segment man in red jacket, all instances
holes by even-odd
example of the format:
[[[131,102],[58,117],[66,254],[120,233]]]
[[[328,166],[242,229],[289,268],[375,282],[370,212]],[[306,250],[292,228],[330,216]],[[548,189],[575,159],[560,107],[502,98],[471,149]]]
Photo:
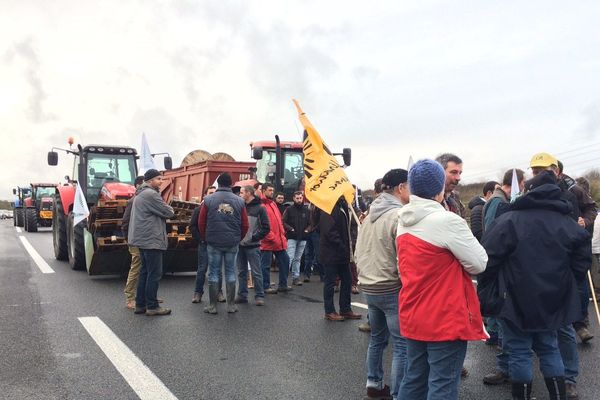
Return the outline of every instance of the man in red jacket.
[[[287,284],[289,268],[289,257],[286,251],[287,247],[287,242],[280,212],[274,200],[274,189],[273,185],[265,182],[262,186],[263,199],[262,197],[262,203],[266,210],[270,224],[270,231],[260,244],[261,256],[261,262],[263,273],[263,285],[266,294],[275,294],[292,290]],[[273,255],[275,256],[279,271],[279,280],[277,288],[270,288],[270,268]]]

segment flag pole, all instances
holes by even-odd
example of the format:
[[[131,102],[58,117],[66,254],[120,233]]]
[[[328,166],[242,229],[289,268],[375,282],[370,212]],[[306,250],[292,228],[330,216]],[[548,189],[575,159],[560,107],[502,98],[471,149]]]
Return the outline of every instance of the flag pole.
[[[361,223],[353,207],[351,205],[349,208],[351,210],[352,216],[354,217],[356,224],[357,222],[358,229],[360,229]]]
[[[593,302],[594,304],[598,322],[600,326],[600,313],[598,304],[594,288],[591,272],[588,269],[587,274],[588,278],[592,295]]]

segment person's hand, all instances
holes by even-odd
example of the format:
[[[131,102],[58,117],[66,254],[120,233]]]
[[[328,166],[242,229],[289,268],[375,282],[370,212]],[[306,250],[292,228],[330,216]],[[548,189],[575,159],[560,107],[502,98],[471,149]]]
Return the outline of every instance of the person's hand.
[[[579,217],[577,222],[578,222],[579,225],[584,228],[586,227],[585,220],[581,217]]]

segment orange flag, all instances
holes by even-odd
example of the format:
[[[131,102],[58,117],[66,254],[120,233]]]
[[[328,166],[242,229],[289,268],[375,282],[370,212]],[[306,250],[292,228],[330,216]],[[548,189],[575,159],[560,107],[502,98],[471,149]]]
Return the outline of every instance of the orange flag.
[[[355,190],[348,178],[345,172],[322,139],[320,135],[308,119],[297,101],[293,100],[298,112],[300,121],[304,127],[305,135],[303,151],[304,155],[305,189],[305,195],[307,199],[317,207],[330,214],[340,196],[344,196],[350,206],[352,203]]]

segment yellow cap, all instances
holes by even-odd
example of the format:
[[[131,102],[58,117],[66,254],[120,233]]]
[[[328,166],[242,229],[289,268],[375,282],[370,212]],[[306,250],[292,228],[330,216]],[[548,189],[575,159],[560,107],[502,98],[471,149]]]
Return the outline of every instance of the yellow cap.
[[[555,157],[548,153],[543,152],[535,154],[531,159],[530,164],[531,168],[537,167],[541,167],[545,168],[549,167],[553,165],[558,167],[558,162]]]

